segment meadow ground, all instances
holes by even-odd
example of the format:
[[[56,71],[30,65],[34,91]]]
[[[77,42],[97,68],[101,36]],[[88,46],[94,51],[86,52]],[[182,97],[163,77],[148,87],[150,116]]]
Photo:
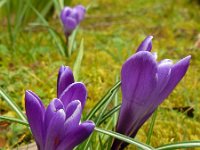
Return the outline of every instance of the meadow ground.
[[[159,60],[166,58],[172,59],[176,61],[188,55],[192,56],[191,64],[186,75],[173,92],[158,109],[154,128],[151,141],[151,146],[157,146],[172,142],[188,140],[200,140],[200,91],[200,46],[195,45],[200,34],[200,3],[196,0],[170,0],[166,1],[158,0],[151,0],[147,1],[143,0],[134,1],[128,0],[98,0],[91,3],[90,0],[73,0],[71,6],[81,3],[85,6],[92,3],[87,13],[85,20],[81,23],[76,40],[79,41],[84,37],[84,55],[81,67],[80,76],[80,81],[84,82],[88,90],[88,98],[84,112],[86,114],[114,83],[120,76],[120,70],[121,66],[126,59],[135,52],[140,42],[148,35],[153,35],[153,52],[157,52]],[[56,87],[57,71],[61,65],[67,65],[72,67],[78,51],[75,51],[70,59],[60,55],[53,39],[46,28],[42,27],[33,27],[27,22],[16,36],[12,44],[5,17],[2,16],[0,30],[0,85],[13,100],[24,110],[24,90],[30,89],[39,95],[45,104],[56,96]],[[29,130],[25,127],[16,123],[0,122],[0,146],[10,148],[17,145],[23,145],[31,142],[31,136]],[[16,116],[1,97],[0,102],[0,115]],[[136,138],[144,143],[145,141],[151,118],[140,130]],[[48,20],[50,25],[62,35],[62,28],[59,22],[59,18],[49,16]],[[180,109],[184,107],[191,107],[193,115],[188,115],[187,111],[183,112],[175,110],[175,108]]]

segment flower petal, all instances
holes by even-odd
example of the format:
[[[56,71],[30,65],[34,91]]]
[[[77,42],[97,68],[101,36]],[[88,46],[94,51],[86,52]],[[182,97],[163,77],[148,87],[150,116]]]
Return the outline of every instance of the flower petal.
[[[84,84],[80,82],[75,82],[68,86],[68,88],[64,90],[60,97],[60,99],[63,103],[65,107],[66,108],[68,104],[74,100],[79,100],[81,102],[82,110],[84,107],[87,96],[87,93],[86,88]]]
[[[63,23],[64,25],[65,34],[66,33],[71,33],[76,27],[78,23],[77,20],[71,17],[69,17],[65,19]]]
[[[143,40],[143,41],[138,48],[136,52],[143,51],[151,51],[152,47],[152,42],[153,36],[149,36],[144,39],[146,40]]]
[[[55,98],[55,99],[51,101],[46,110],[45,114],[44,123],[45,131],[47,130],[51,120],[52,120],[52,116],[53,117],[55,113],[58,113],[56,112],[60,109],[64,109],[64,105],[63,105],[62,101],[58,100],[60,99]]]
[[[95,124],[91,121],[85,121],[72,131],[68,134],[66,136],[62,141],[57,148],[57,150],[65,150],[63,149],[71,150],[76,146],[88,138],[93,131],[95,126]]]
[[[68,7],[64,7],[61,12],[60,15],[61,20],[64,24],[66,17],[67,17],[71,14],[72,10],[72,8]]]
[[[43,137],[44,132],[43,129],[43,123],[44,113],[45,109],[44,106],[38,96],[31,91],[26,91],[25,94],[25,106],[27,118],[30,126],[31,130],[36,142],[39,149],[43,149],[44,144]]]
[[[68,66],[61,66],[58,74],[57,85],[57,97],[59,98],[62,93],[68,86],[74,82],[74,78],[73,74],[71,70]]]
[[[75,101],[70,102],[66,109],[66,120],[64,125],[65,135],[72,130],[78,126],[81,118],[82,109],[81,104],[82,103],[78,100],[73,100]]]
[[[143,111],[144,105],[140,105],[136,103],[127,101],[124,101],[121,106],[118,120],[117,125],[117,132],[127,135],[135,128],[134,125],[135,124],[136,124],[139,119],[143,114],[142,109]]]
[[[148,106],[152,104],[150,103],[155,103],[150,99],[146,99],[147,101],[148,102],[144,105],[140,105],[136,103],[132,103],[128,101],[123,101],[122,105],[121,106],[118,120],[117,125],[116,131],[122,134],[129,136],[133,138],[135,137],[139,129],[150,116],[151,116],[155,109],[151,109],[153,108]],[[120,140],[116,139],[115,139],[112,145],[112,146],[111,150],[122,149],[124,149],[121,147],[126,147],[128,144]]]
[[[64,136],[63,131],[64,133],[64,126],[63,128],[64,124],[65,118],[66,117],[65,112],[63,109],[60,109],[54,113],[51,120],[50,121],[47,131],[46,137],[45,150],[55,150],[56,148],[59,144]]]
[[[131,57],[123,64],[121,74],[121,86],[123,98],[123,101],[128,101],[133,103],[137,103],[143,105],[148,97],[149,97],[156,86],[157,80],[156,78],[157,66],[155,59],[151,53],[146,51],[142,51],[137,53]]]
[[[149,112],[144,116],[139,117],[142,118],[136,122],[138,123],[135,123],[134,128],[133,126],[134,130],[131,131],[133,132],[130,132],[128,136],[134,138],[136,135],[138,131],[141,127],[146,121],[147,120],[148,120],[151,115],[152,115],[155,110],[156,109],[152,110],[150,111],[152,112]],[[130,143],[127,143],[117,139],[115,139],[112,146],[111,150],[119,149],[123,149]]]
[[[173,66],[171,69],[171,73],[170,78],[167,85],[165,87],[160,93],[158,97],[159,101],[159,104],[168,96],[180,81],[182,79],[186,72],[189,66],[190,61],[191,57],[192,56],[188,56],[182,59],[174,65]]]
[[[81,5],[77,5],[74,9],[77,11],[78,15],[78,20],[79,24],[81,20],[82,21],[84,18],[86,10],[85,7],[84,7]]]
[[[154,90],[158,93],[157,94],[161,93],[159,92],[162,91],[166,86],[167,85],[170,78],[171,73],[171,69],[173,65],[173,62],[170,60],[165,60],[161,61],[158,65],[158,69],[157,78],[158,76],[157,88]]]

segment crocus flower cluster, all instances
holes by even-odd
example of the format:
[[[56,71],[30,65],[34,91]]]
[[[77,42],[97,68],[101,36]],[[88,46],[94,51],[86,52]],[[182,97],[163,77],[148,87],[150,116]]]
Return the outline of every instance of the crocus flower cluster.
[[[151,53],[152,45],[152,36],[148,36],[141,44],[137,50],[136,54],[133,55],[123,64],[121,72],[121,81],[122,99],[122,103],[118,120],[116,130],[118,132],[134,138],[136,135],[139,129],[144,123],[152,114],[155,110],[172,91],[184,76],[188,68],[191,56],[188,56],[173,64],[172,60],[167,59],[157,62],[155,54]],[[127,143],[123,143],[122,141],[115,139],[112,146],[112,150],[116,150],[123,149],[127,146]]]
[[[57,98],[53,99],[47,107],[46,110],[40,98],[36,94],[31,91],[26,91],[25,96],[25,103],[26,113],[31,130],[36,142],[37,146],[39,150],[72,150],[76,146],[85,140],[91,134],[94,129],[95,124],[91,121],[87,121],[80,123],[81,116],[85,103],[87,95],[87,92],[84,84],[80,82],[74,82],[73,74],[69,67],[61,66],[58,76],[57,85]]]
[[[84,18],[86,10],[83,5],[78,5],[73,8],[68,7],[64,7],[61,12],[60,17],[64,27],[65,36],[68,37],[72,32],[79,24]]]

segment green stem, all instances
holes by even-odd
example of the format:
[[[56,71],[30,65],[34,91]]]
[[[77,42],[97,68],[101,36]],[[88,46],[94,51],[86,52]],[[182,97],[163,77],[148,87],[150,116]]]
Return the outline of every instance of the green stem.
[[[144,150],[154,150],[154,148],[150,146],[143,143],[137,141],[127,136],[111,131],[98,128],[99,127],[95,127],[95,128],[94,130],[101,133],[108,135],[123,141],[128,143],[131,144],[132,144]]]
[[[69,36],[65,36],[66,41],[65,44],[66,44],[65,47],[65,55],[67,58],[70,57],[69,46]]]
[[[163,145],[156,148],[156,150],[164,150],[175,149],[179,149],[186,148],[184,149],[189,148],[200,147],[200,141],[188,141],[184,142],[181,142],[170,144]]]
[[[155,112],[153,114],[152,118],[148,132],[147,141],[146,139],[146,144],[150,144],[150,140],[153,132],[153,129],[157,115],[157,110],[155,110]]]

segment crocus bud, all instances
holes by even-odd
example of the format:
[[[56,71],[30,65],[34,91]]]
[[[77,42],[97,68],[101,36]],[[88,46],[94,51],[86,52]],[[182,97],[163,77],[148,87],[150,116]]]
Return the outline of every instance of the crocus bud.
[[[80,5],[78,5],[73,8],[68,7],[64,7],[61,12],[60,17],[63,24],[65,35],[67,38],[79,24],[84,18],[86,10],[84,6]]]

